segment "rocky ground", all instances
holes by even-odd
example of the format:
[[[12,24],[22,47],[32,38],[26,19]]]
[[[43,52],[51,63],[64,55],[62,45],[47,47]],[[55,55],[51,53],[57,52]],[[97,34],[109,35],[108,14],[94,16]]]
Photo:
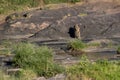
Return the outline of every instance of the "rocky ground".
[[[56,61],[63,65],[69,64],[73,64],[78,62],[78,58],[70,55],[68,55],[72,53],[67,52],[66,49],[69,40],[70,40],[74,39],[74,35],[73,28],[75,24],[79,24],[81,35],[83,41],[88,43],[95,42],[100,42],[104,44],[110,44],[107,42],[112,42],[112,44],[117,45],[119,45],[120,43],[120,4],[106,0],[95,0],[97,1],[93,1],[82,4],[81,5],[77,4],[71,7],[62,5],[62,7],[57,9],[41,10],[33,10],[25,12],[19,13],[17,14],[21,15],[21,17],[13,19],[9,22],[3,22],[5,21],[0,22],[0,41],[7,40],[24,41],[28,41],[39,44],[40,45],[47,45],[53,48],[56,53],[55,53],[54,57],[55,61]],[[111,60],[118,58],[116,54],[116,50],[112,48],[106,48],[105,46],[101,48],[92,48],[84,50],[90,54],[86,54],[91,60],[102,59],[107,58]]]
[[[74,33],[73,26],[74,28],[75,24],[79,24],[80,29],[81,37],[84,42],[95,41],[96,39],[99,43],[102,39],[102,43],[106,43],[108,40],[115,44],[115,45],[120,44],[120,4],[115,2],[111,2],[111,0],[92,0],[82,4],[76,3],[76,5],[69,4],[70,5],[65,6],[65,4],[60,4],[60,8],[54,9],[47,9],[45,10],[35,9],[28,11],[20,13],[16,13],[16,14],[21,17],[16,17],[13,19],[10,18],[11,15],[7,16],[6,19],[11,19],[6,22],[2,21],[0,24],[0,39],[1,41],[6,39],[13,40],[21,41],[26,41],[34,42],[40,45],[48,45],[54,48],[65,50],[67,44],[69,40],[74,39]]]
[[[87,3],[79,6],[79,5],[74,6],[69,8],[69,7],[62,8],[58,9],[50,10],[34,10],[30,12],[29,12],[31,16],[30,17],[26,16],[25,18],[24,14],[25,12],[19,14],[23,14],[23,18],[17,18],[11,21],[11,23],[4,23],[2,24],[0,32],[1,32],[1,39],[8,38],[8,39],[17,38],[17,39],[22,38],[36,39],[39,38],[39,40],[54,39],[63,39],[74,38],[72,30],[75,24],[79,24],[81,31],[82,40],[83,39],[88,39],[107,38],[119,38],[120,36],[119,34],[120,30],[119,28],[120,24],[120,5],[118,4],[113,3],[109,2],[104,2],[100,1],[102,2]],[[29,18],[26,18],[27,17]]]
[[[51,47],[55,50],[56,54],[54,56],[56,61],[57,61],[64,65],[69,64],[73,64],[77,62],[78,60],[78,58],[72,56],[65,53],[69,53],[66,50],[66,45],[70,39],[71,40],[74,39],[73,30],[73,28],[75,24],[79,24],[81,35],[83,41],[89,43],[93,41],[94,42],[100,42],[104,44],[109,44],[109,41],[113,43],[111,44],[118,45],[120,44],[120,4],[106,0],[96,0],[96,1],[84,3],[85,4],[77,4],[71,7],[67,6],[56,9],[44,10],[35,10],[19,13],[18,14],[22,15],[22,18],[16,18],[12,20],[9,22],[4,22],[4,21],[0,23],[0,39],[1,41],[7,39],[21,41],[28,41],[39,44],[40,45],[47,45]],[[92,60],[100,59],[109,58],[110,60],[116,58],[116,50],[112,48],[111,48],[101,47],[103,48],[97,48],[95,49],[91,48],[86,50],[89,54],[86,55]],[[25,16],[24,14],[28,14],[29,12],[30,16],[28,15]]]
[[[8,39],[6,40],[24,41],[28,41],[39,44],[40,45],[47,45],[51,47],[58,53],[67,53],[66,50],[66,48],[68,41],[74,39],[74,35],[73,26],[74,28],[75,24],[79,24],[81,36],[82,40],[85,42],[97,41],[102,43],[104,44],[108,44],[107,42],[109,41],[113,43],[115,45],[119,45],[120,41],[120,4],[115,2],[111,2],[111,0],[92,0],[82,4],[76,3],[76,5],[72,5],[72,7],[70,7],[71,5],[66,4],[68,5],[60,4],[58,9],[47,9],[43,10],[37,9],[24,12],[20,13],[16,13],[21,17],[16,17],[6,22],[2,21],[1,23],[0,21],[0,41]],[[116,50],[109,48],[111,49],[106,49],[104,46],[101,50],[101,48],[97,49],[91,49],[85,50],[91,53],[94,52],[92,53],[99,52],[96,54],[100,56],[97,56],[93,54],[91,55],[95,57],[93,57],[92,58],[99,57],[104,58],[105,55],[107,55],[106,57],[109,58],[113,57],[116,52]],[[70,57],[64,58],[66,60],[69,58],[73,58],[68,55],[65,54],[65,55]],[[6,17],[6,19],[10,18],[11,15],[10,15]],[[100,55],[102,54],[100,53],[107,53],[104,55]],[[64,55],[63,56],[61,59],[62,61],[64,56]],[[112,53],[111,54],[111,55],[108,54]],[[91,59],[91,57],[90,55],[87,56],[90,56]],[[58,58],[60,57],[59,55]]]
[[[60,5],[60,8],[56,9],[48,9],[44,10],[37,9],[24,12],[20,13],[16,13],[18,16],[13,19],[12,20],[11,15],[7,16],[6,19],[8,19],[7,22],[2,21],[1,23],[0,21],[0,40],[10,39],[11,40],[24,41],[28,40],[26,41],[34,42],[40,45],[49,45],[55,48],[57,47],[61,49],[65,49],[66,45],[68,40],[74,39],[74,35],[73,26],[74,28],[75,24],[78,24],[80,28],[81,37],[84,42],[87,42],[101,39],[100,40],[104,39],[109,40],[115,45],[120,43],[120,4],[115,2],[111,2],[111,0],[92,0],[82,4],[77,3],[71,7],[67,4],[68,6]],[[106,41],[103,41],[103,43],[106,43]]]

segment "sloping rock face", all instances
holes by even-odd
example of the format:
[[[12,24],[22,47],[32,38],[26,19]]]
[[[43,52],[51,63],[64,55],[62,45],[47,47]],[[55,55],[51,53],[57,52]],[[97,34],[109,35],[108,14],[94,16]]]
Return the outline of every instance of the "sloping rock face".
[[[87,16],[83,18],[74,16],[75,17],[70,17],[64,20],[62,21],[64,22],[59,23],[55,23],[51,25],[49,25],[51,26],[43,30],[38,32],[33,36],[31,37],[41,37],[45,38],[43,37],[48,37],[53,39],[64,38],[74,38],[73,34],[72,36],[73,32],[73,26],[76,24],[82,25],[80,26],[81,28],[80,27],[81,31],[81,34],[82,38],[106,38],[110,37],[108,38],[115,37],[120,37],[119,35],[120,33],[120,14],[116,14],[116,15],[95,16],[96,17],[92,16]]]
[[[35,10],[30,12],[31,16],[32,17],[26,18],[24,18],[14,19],[12,23],[5,23],[4,28],[5,29],[1,30],[1,34],[2,34],[5,36],[23,35],[27,35],[32,34],[32,35],[25,37],[31,39],[38,38],[42,40],[43,39],[65,39],[74,38],[74,32],[73,28],[75,24],[79,24],[81,35],[82,39],[86,39],[107,38],[120,37],[120,5],[110,2],[105,2],[101,1],[101,2],[88,3],[81,5],[77,5],[73,7],[69,8],[68,7],[52,10]],[[11,38],[13,37],[8,37]],[[24,17],[26,17],[25,15]]]

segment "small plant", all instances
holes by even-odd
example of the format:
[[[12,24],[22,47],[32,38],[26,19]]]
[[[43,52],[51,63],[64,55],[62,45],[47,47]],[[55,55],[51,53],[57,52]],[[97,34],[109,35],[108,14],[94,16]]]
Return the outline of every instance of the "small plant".
[[[81,50],[85,48],[86,48],[86,44],[81,41],[81,40],[76,39],[74,40],[69,42],[68,47],[73,50]]]

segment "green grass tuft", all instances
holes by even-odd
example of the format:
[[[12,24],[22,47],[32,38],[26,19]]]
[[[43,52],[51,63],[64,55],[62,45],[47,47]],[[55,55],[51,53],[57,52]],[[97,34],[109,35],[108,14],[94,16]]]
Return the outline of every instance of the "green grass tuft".
[[[87,45],[80,40],[76,39],[74,40],[69,42],[68,47],[69,47],[73,50],[81,50],[87,47]]]
[[[39,47],[29,43],[20,43],[17,45],[16,46],[14,50],[15,55],[14,59],[15,65],[17,65],[22,68],[25,69],[30,69],[36,72],[39,76],[43,76],[48,77],[55,75],[55,74],[63,72],[64,68],[54,63],[53,59],[52,50],[45,46]]]

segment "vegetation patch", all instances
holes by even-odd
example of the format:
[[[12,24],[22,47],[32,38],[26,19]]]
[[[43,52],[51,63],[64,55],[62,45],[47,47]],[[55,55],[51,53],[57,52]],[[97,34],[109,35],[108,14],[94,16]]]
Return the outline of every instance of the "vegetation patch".
[[[62,67],[57,64],[54,63],[53,59],[52,50],[45,46],[40,47],[30,43],[18,43],[14,48],[15,57],[14,58],[15,65],[16,65],[22,68],[23,69],[19,71],[17,75],[10,76],[6,75],[0,70],[0,79],[3,80],[29,80],[34,79],[38,76],[44,76],[48,78],[49,77],[54,76],[59,73],[65,73],[66,75],[66,80],[119,80],[120,78],[120,61],[113,61],[103,60],[99,60],[95,62],[90,62],[86,56],[84,56],[81,58],[79,63],[71,66],[69,66],[65,68]]]
[[[15,76],[17,75],[8,75],[4,73],[5,72],[1,70],[3,69],[0,69],[0,80],[31,80],[36,78],[37,76],[33,71],[29,69],[30,70],[22,70],[18,72],[17,77]]]
[[[120,78],[120,61],[111,61],[103,60],[99,60],[95,62],[91,62],[88,60],[82,59],[84,60],[82,60],[76,65],[69,67],[68,66],[66,73],[67,71],[67,80],[119,80]]]
[[[68,48],[71,50],[75,50],[80,51],[88,46],[80,40],[78,39],[77,39],[70,41],[68,44]]]
[[[68,49],[74,51],[83,51],[83,49],[91,47],[95,47],[93,48],[97,47],[101,47],[101,43],[93,42],[95,43],[85,43],[78,39],[75,39],[73,40],[68,43]]]
[[[19,71],[17,75],[18,79],[21,80],[31,80],[37,78],[37,74],[32,70],[28,69],[23,69]]]
[[[2,70],[0,67],[0,80],[19,80],[13,76],[6,75]]]
[[[63,72],[64,68],[60,66],[59,65],[54,63],[53,59],[52,50],[45,46],[41,46],[43,47],[36,46],[32,44],[28,43],[19,43],[19,44],[15,46],[14,50],[15,56],[13,61],[15,62],[15,65],[20,67],[24,69],[28,69],[32,70],[36,73],[38,74],[36,75],[48,77],[56,75],[58,73],[59,73]]]
[[[48,4],[61,3],[65,3],[69,2],[73,3],[81,1],[82,0],[43,0],[44,1],[41,0],[0,0],[0,14],[5,14],[14,12],[18,11],[22,11],[28,8],[38,7],[42,5]],[[42,3],[40,2],[42,1]]]

